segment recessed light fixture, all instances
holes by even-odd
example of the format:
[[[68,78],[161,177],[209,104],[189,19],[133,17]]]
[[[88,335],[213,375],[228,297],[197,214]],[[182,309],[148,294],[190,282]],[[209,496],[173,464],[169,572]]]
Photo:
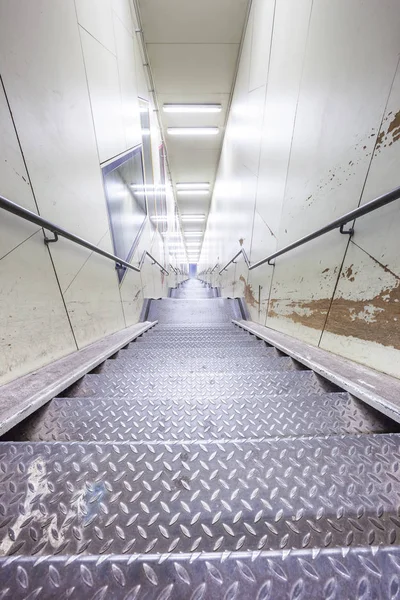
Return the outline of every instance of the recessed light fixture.
[[[172,135],[189,136],[194,135],[192,136],[197,136],[216,135],[220,132],[218,127],[168,127],[167,130],[168,134]]]
[[[191,183],[193,182],[188,183],[184,183],[178,182],[180,183],[176,183],[176,188],[179,190],[189,190],[193,189],[200,190],[200,189],[207,190],[210,188],[210,184],[205,182],[199,183]]]
[[[185,214],[187,215],[182,215],[181,220],[187,222],[191,221],[194,222],[201,221],[205,220],[205,215],[203,214]]]
[[[217,113],[221,112],[222,108],[221,104],[165,104],[164,103],[163,108],[164,112],[177,113]]]
[[[207,190],[201,189],[197,190],[191,189],[193,190],[177,190],[177,194],[183,196],[181,195],[192,196],[208,196],[209,194],[209,190]]]

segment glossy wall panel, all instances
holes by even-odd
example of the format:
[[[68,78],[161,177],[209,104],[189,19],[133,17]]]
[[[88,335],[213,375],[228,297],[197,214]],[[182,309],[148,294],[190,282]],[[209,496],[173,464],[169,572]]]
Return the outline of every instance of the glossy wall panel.
[[[0,151],[0,193],[20,204],[108,251],[113,252],[101,167],[103,163],[141,143],[141,136],[138,94],[151,102],[139,48],[134,37],[137,25],[133,22],[129,0],[18,0],[11,2],[0,0],[0,71],[4,88],[0,87]],[[1,273],[0,308],[1,369],[0,383],[4,383],[118,330],[137,322],[145,293],[166,297],[169,283],[147,260],[146,274],[130,273],[119,283],[114,263],[64,239],[45,248],[42,230],[6,213],[0,212],[0,269]],[[150,250],[161,263],[167,262],[163,241],[153,226],[147,221],[143,231],[143,241],[132,257],[132,264],[138,264],[143,250]],[[156,120],[152,119],[151,136],[153,146],[158,149],[160,135]],[[160,179],[158,162],[154,166],[156,182]],[[173,200],[168,209],[174,215]]]

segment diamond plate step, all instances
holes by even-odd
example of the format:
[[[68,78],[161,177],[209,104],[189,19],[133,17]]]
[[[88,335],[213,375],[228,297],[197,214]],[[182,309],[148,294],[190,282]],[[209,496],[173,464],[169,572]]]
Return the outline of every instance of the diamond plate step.
[[[164,444],[90,443],[0,443],[0,552],[4,555],[44,555],[209,552],[324,548],[399,544],[400,538],[400,434],[315,438],[293,438],[248,442]]]
[[[321,394],[328,390],[323,387],[315,374],[310,371],[267,372],[263,373],[227,375],[217,373],[176,375],[158,375],[139,373],[135,374],[124,372],[113,373],[105,372],[100,375],[87,375],[68,392],[68,396],[85,397],[93,396],[142,398],[147,397],[172,398],[178,396],[182,397],[217,398],[247,397],[257,395],[269,395],[292,394],[297,396],[316,393]]]
[[[1,600],[25,600],[29,599],[52,600],[56,598],[72,600],[87,598],[91,600],[242,600],[246,599],[265,600],[289,599],[294,600],[315,599],[339,600],[350,599],[366,600],[373,599],[394,599],[398,598],[400,562],[400,548],[393,546],[340,549],[330,548],[319,551],[305,550],[286,552],[241,552],[186,555],[177,553],[164,558],[156,555],[110,556],[91,556],[83,555],[75,557],[55,556],[36,558],[17,557],[13,559],[0,559],[1,584],[0,593]]]
[[[168,357],[197,358],[213,358],[218,359],[234,357],[244,357],[248,358],[255,357],[272,357],[276,358],[278,355],[276,349],[266,346],[247,346],[244,353],[242,348],[231,346],[211,345],[197,346],[189,345],[168,348]],[[150,360],[154,358],[166,355],[165,348],[148,347],[132,343],[127,349],[122,349],[118,355],[118,361],[122,359],[137,358],[143,358],[143,360]]]
[[[277,371],[298,370],[295,362],[289,358],[265,357],[222,358],[217,361],[210,359],[183,357],[180,360],[175,357],[168,356],[164,357],[161,352],[157,357],[150,361],[144,361],[140,358],[134,359],[118,358],[118,360],[107,360],[102,366],[100,372],[114,372],[127,371],[134,372],[171,373],[175,374],[184,373],[199,373],[203,372],[232,373],[243,373],[261,371]]]
[[[194,331],[189,331],[175,330],[165,331],[163,330],[159,331],[155,328],[148,333],[136,339],[146,339],[151,338],[158,339],[161,341],[171,339],[176,340],[187,339],[194,339],[198,340],[207,339],[237,340],[241,339],[248,340],[250,339],[257,340],[257,338],[248,333],[243,335],[239,330],[230,330],[221,332],[211,329],[206,329]]]
[[[262,347],[263,342],[261,341],[249,339],[242,339],[220,340],[204,339],[200,341],[188,338],[180,341],[170,340],[161,341],[156,339],[148,338],[141,338],[132,343],[145,347],[174,348],[178,345],[181,347],[194,347],[200,349],[203,347],[212,346],[210,347],[217,346],[230,348],[231,347],[243,348],[244,349],[254,347]]]
[[[134,400],[127,398],[57,398],[19,427],[10,432],[7,439],[19,441],[150,441],[232,439],[262,438],[274,436],[333,435],[348,433],[377,433],[400,431],[393,422],[384,418],[366,405],[345,393],[330,393],[322,396],[318,395],[295,398],[288,396],[268,397],[222,401],[218,399],[204,401],[174,398],[168,401],[156,399]]]
[[[152,301],[150,305],[148,320],[152,321],[157,320],[161,323],[178,323],[176,324],[188,323],[194,325],[201,323],[213,324],[216,323],[231,323],[231,319],[242,318],[236,301],[220,298],[192,300],[178,299],[167,299]]]

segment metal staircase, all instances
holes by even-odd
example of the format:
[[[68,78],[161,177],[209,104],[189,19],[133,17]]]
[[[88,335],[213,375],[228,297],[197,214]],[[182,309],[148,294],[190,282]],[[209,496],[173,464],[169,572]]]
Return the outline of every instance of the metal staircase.
[[[0,599],[41,599],[215,599],[400,598],[400,440],[398,425],[259,339],[231,325],[231,319],[241,317],[237,301],[213,297],[215,292],[196,280],[188,280],[171,298],[150,302],[149,320],[159,320],[157,325],[4,436],[0,446]]]

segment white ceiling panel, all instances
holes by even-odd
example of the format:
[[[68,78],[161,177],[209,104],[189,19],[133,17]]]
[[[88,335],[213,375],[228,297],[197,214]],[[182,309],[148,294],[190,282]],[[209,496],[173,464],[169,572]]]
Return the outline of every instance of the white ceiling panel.
[[[239,46],[235,44],[172,44],[148,44],[147,48],[155,82],[156,92],[160,94],[180,94],[225,93],[229,94],[231,90]]]
[[[210,196],[176,196],[181,214],[205,214],[204,222],[183,222],[184,231],[204,231],[222,144],[229,100],[233,84],[239,48],[248,8],[249,0],[132,0],[139,5],[143,31],[157,97],[173,182],[210,182]],[[222,104],[221,113],[164,113],[161,107],[165,104]],[[220,127],[220,133],[215,136],[172,136],[167,133],[167,127],[203,127],[207,126]]]
[[[243,0],[140,0],[140,8],[142,21],[147,43],[240,43],[244,20],[248,2]]]

